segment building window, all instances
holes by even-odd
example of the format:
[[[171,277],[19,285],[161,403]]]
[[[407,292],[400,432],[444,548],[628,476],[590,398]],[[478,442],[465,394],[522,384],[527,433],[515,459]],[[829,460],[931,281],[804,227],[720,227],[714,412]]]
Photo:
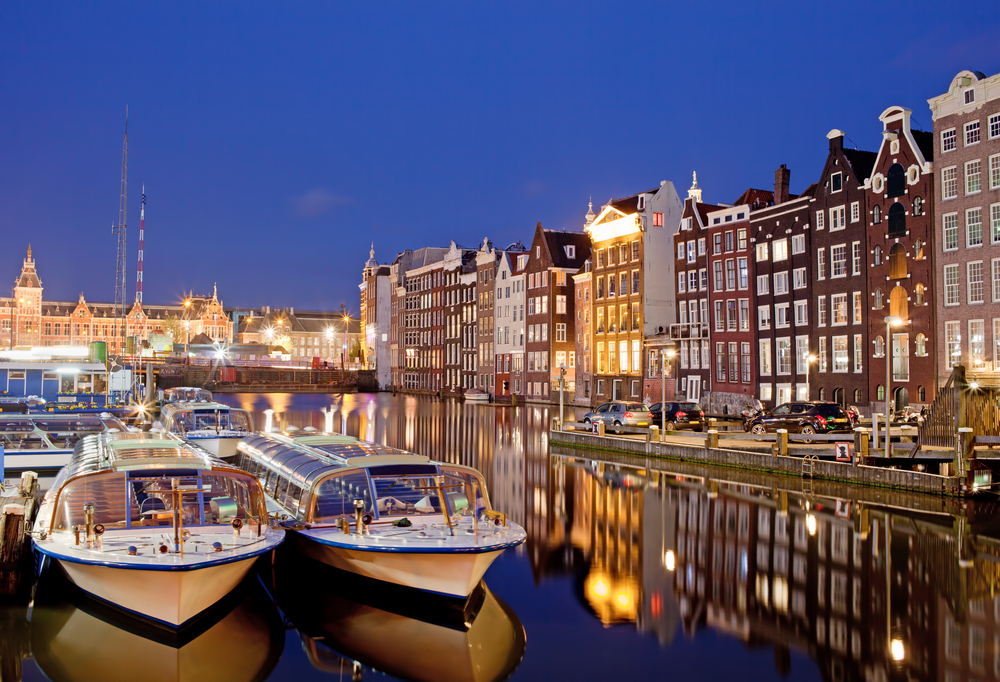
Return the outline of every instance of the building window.
[[[854,223],[860,220],[860,203],[856,201],[851,203],[851,222]]]
[[[788,244],[787,239],[777,239],[779,240],[774,240],[772,248],[773,252],[773,261],[777,262],[787,260],[788,256]]]
[[[862,292],[853,292],[852,307],[853,314],[852,319],[852,324],[861,324],[862,320]]]
[[[761,243],[756,245],[755,249],[756,257],[756,261],[759,262],[768,260],[768,243]]]
[[[819,296],[817,300],[817,322],[818,326],[826,326],[827,320],[827,300],[825,295],[823,296]]]
[[[885,399],[885,389],[883,385],[879,384],[876,390],[876,400],[881,401]]]
[[[832,338],[833,348],[833,372],[838,373],[846,373],[849,367],[848,346],[848,336],[836,336]]]
[[[727,312],[726,316],[727,320],[727,331],[737,331],[737,309],[735,300],[730,299],[726,301],[726,308]]]
[[[777,375],[790,375],[792,370],[791,355],[791,339],[787,337],[776,339],[778,363],[777,370]]]
[[[831,193],[838,192],[842,191],[842,173],[838,172],[831,175]]]
[[[766,275],[758,275],[757,278],[757,295],[765,295],[769,293],[769,286],[770,278]]]
[[[891,247],[888,258],[889,274],[889,279],[905,279],[907,276],[907,253],[902,244],[896,243]]]
[[[834,208],[830,209],[830,231],[834,231],[846,228],[845,210],[844,206]]]
[[[921,284],[917,284],[915,287],[915,305],[924,305],[925,301],[925,287]]]
[[[653,212],[653,227],[663,227],[663,213]]]
[[[919,357],[923,357],[927,355],[926,350],[926,337],[923,333],[918,333],[916,337],[915,344],[915,355]]]
[[[975,194],[979,193],[982,189],[981,184],[981,160],[976,160],[970,161],[965,164],[965,191],[966,195]]]
[[[739,289],[748,289],[748,262],[746,257],[737,258],[738,265],[739,281]]]
[[[808,374],[809,341],[808,336],[797,336],[795,340],[795,361],[797,374]]]
[[[970,359],[971,369],[974,371],[982,371],[985,366],[985,345],[984,320],[968,320]]]
[[[725,343],[721,342],[716,342],[716,380],[724,383],[726,375],[725,370],[726,365],[725,360]]]
[[[978,144],[980,140],[980,122],[977,120],[966,123],[964,127],[965,137],[965,146],[968,146]]]
[[[957,182],[957,167],[952,167],[941,169],[942,200],[946,200],[958,197]]]
[[[831,278],[845,277],[847,273],[847,251],[846,244],[836,245],[831,247],[831,259],[832,269]]]
[[[967,263],[968,303],[973,304],[984,303],[983,272],[983,261],[975,261]]]
[[[847,295],[845,292],[844,294],[835,294],[831,295],[832,313],[832,325],[837,326],[846,325],[848,322]]]
[[[852,242],[852,275],[856,276],[861,274],[862,254],[861,242]]]
[[[805,253],[805,235],[794,235],[791,239],[791,246],[793,255]]]
[[[888,212],[888,236],[893,237],[904,236],[906,232],[906,214],[905,207],[899,202],[895,202],[890,208]]]
[[[737,232],[737,250],[741,251],[745,251],[747,248],[747,229],[738,229]],[[740,214],[741,219],[743,214]]]
[[[873,207],[872,213],[873,219],[873,224],[880,224],[882,221],[881,215],[882,217],[881,206],[877,205]]]
[[[884,339],[880,335],[875,337],[874,344],[874,357],[884,357],[885,351]]]
[[[945,326],[946,354],[946,368],[952,368],[961,364],[961,330],[959,321],[946,321]]]
[[[556,323],[556,342],[566,342],[566,323]]]
[[[725,261],[726,279],[726,290],[734,290],[736,287],[736,276],[735,263],[733,259],[728,259]]]
[[[825,248],[819,248],[817,251],[817,280],[823,280],[826,278],[826,252]]]
[[[739,304],[739,329],[742,331],[747,331],[750,329],[749,316],[749,299],[740,299]]]
[[[795,315],[795,324],[798,326],[804,326],[808,324],[808,306],[806,301],[797,301],[794,303]]]
[[[889,198],[891,198],[903,195],[905,192],[906,177],[905,170],[901,164],[895,163],[890,168],[887,175],[887,180],[886,184],[887,188],[886,193]]]
[[[913,216],[920,216],[924,214],[923,209],[923,199],[918,196],[913,199]]]
[[[951,213],[943,216],[943,251],[953,251],[958,249],[959,238],[958,237],[958,213]]]
[[[750,358],[750,342],[741,342],[741,377],[742,383],[750,383],[751,379]]]
[[[863,342],[861,333],[854,335],[854,372],[859,373],[863,372]]]
[[[956,130],[953,128],[948,130],[942,131],[941,136],[941,146],[942,152],[955,151],[957,144],[957,139]]]
[[[825,215],[824,211],[820,210],[816,212],[816,221],[815,230],[823,230],[825,226]]]
[[[966,209],[966,214],[967,248],[981,246],[983,242],[982,221],[982,211],[981,207]]]
[[[788,294],[788,271],[774,273],[774,291],[775,295]]]
[[[992,275],[991,279],[992,285],[992,299],[995,303],[1000,302],[1000,258],[996,258],[991,260],[991,271]]]
[[[818,371],[823,373],[827,372],[827,337],[820,337],[818,340]]]
[[[770,328],[771,325],[770,320],[770,306],[765,305],[763,306],[758,306],[758,313],[759,329],[765,330]],[[721,326],[717,322],[716,329],[721,331]],[[717,321],[721,321],[721,314]]]
[[[759,339],[759,353],[760,375],[765,376],[770,376],[772,372],[771,339]]]
[[[959,266],[956,264],[944,265],[945,306],[951,306],[958,305],[960,301],[959,292]]]

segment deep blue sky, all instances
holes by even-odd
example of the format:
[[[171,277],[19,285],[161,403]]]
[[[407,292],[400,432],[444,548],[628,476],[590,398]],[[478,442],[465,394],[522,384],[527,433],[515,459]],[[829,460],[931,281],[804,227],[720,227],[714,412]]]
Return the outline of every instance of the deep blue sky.
[[[214,281],[227,304],[358,308],[357,283],[372,240],[382,263],[404,248],[457,243],[473,246],[486,235],[499,244],[530,238],[536,221],[553,228],[580,229],[590,194],[598,204],[673,180],[683,194],[695,169],[707,201],[732,202],[747,186],[772,187],[774,167],[789,164],[794,193],[818,178],[830,128],[842,128],[859,148],[877,148],[880,112],[894,103],[913,108],[917,127],[931,128],[927,99],[943,92],[960,69],[1000,72],[1000,19],[983,4],[922,2],[888,5],[867,2],[521,3],[454,2],[258,3],[15,3],[0,3],[0,276],[15,279],[28,241],[33,244],[48,299],[113,299],[114,240],[109,229],[117,217],[123,119],[129,105],[129,290],[132,297],[141,184],[147,188],[146,302],[175,302],[184,291],[210,292]]]

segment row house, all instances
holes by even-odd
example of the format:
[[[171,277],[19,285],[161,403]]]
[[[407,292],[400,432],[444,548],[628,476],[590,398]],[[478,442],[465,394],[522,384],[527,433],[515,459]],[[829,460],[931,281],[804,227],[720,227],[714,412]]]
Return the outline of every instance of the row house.
[[[525,350],[526,329],[525,316],[526,297],[525,290],[525,273],[528,257],[525,247],[519,242],[501,253],[497,271],[495,293],[495,331],[496,337],[495,376],[495,396],[524,395]]]
[[[828,156],[819,182],[812,193],[813,229],[799,239],[810,242],[808,252],[814,255],[811,279],[803,281],[804,272],[793,278],[793,289],[811,288],[810,301],[815,301],[808,352],[816,359],[809,366],[810,399],[832,400],[842,404],[868,405],[869,401],[868,359],[877,351],[869,340],[869,314],[876,301],[868,286],[869,263],[881,252],[882,246],[869,247],[866,237],[869,223],[865,183],[869,180],[876,158],[876,153],[844,148],[845,133],[835,129],[828,133]]]
[[[710,298],[708,250],[710,226],[709,214],[719,210],[721,206],[702,203],[702,189],[698,187],[696,175],[684,203],[678,230],[673,237],[673,257],[665,260],[673,260],[676,277],[676,297],[677,313],[676,322],[669,326],[669,339],[674,341],[677,395],[693,401],[701,400],[703,391],[711,391]],[[596,321],[600,329],[602,320]]]
[[[538,222],[525,267],[526,325],[526,359],[525,400],[549,402],[559,391],[560,368],[566,368],[565,388],[570,394],[569,401],[575,388],[574,377],[576,347],[574,323],[575,303],[572,276],[578,272],[591,255],[590,237],[582,232],[546,230]]]
[[[925,403],[933,401],[937,383],[935,361],[935,308],[927,294],[928,287],[933,288],[934,271],[931,244],[934,240],[931,202],[933,198],[933,134],[911,129],[909,109],[893,105],[882,113],[883,137],[870,177],[865,185],[869,213],[868,248],[872,254],[868,269],[868,290],[872,300],[868,329],[872,351],[868,369],[869,401],[879,404],[886,399],[886,365],[891,352],[891,375],[892,397],[897,408],[910,402]],[[864,352],[855,350],[855,367],[863,358]],[[898,324],[892,325],[886,321],[898,317]]]
[[[360,326],[363,331],[363,358],[364,366],[375,371],[379,390],[386,390],[391,386],[392,380],[389,337],[390,333],[393,290],[389,265],[379,265],[374,256],[374,245],[372,244],[369,260],[365,264],[362,281],[359,286],[361,301],[361,315]]]
[[[426,247],[416,250],[407,249],[397,254],[390,266],[390,285],[392,289],[390,340],[390,363],[393,386],[409,390],[431,390],[421,387],[424,356],[419,352],[427,347],[422,340],[421,330],[417,325],[422,322],[421,304],[428,301],[422,298],[425,292],[421,287],[428,283],[424,280],[417,281],[419,272],[424,271],[443,260],[449,249],[440,247]]]
[[[783,164],[776,172],[773,205],[750,213],[750,241],[753,284],[751,306],[756,312],[756,330],[759,397],[762,402],[779,405],[789,400],[809,400],[808,367],[810,333],[809,284],[813,279],[809,246],[809,235],[813,185],[798,197],[789,194],[790,172]]]
[[[646,367],[647,338],[663,332],[676,318],[679,305],[674,288],[673,235],[682,213],[682,204],[672,182],[662,181],[658,187],[610,202],[589,222],[585,229],[590,241],[592,303],[591,307],[593,346],[596,353],[596,362],[593,368],[593,402],[599,403],[611,400],[644,400],[653,392],[659,392],[658,378]]]
[[[453,241],[451,247],[443,261],[444,287],[442,292],[444,319],[444,391],[458,395],[475,386],[477,372],[476,355],[476,296],[477,292],[476,277],[476,250],[458,248]]]
[[[710,344],[712,355],[712,391],[707,403],[712,411],[738,413],[756,394],[756,377],[753,347],[755,338],[752,325],[757,322],[751,308],[752,286],[750,275],[749,218],[752,210],[773,205],[773,193],[765,190],[748,189],[735,204],[707,214],[707,260],[710,289],[709,300],[709,313],[711,317]]]
[[[1000,74],[987,77],[979,71],[962,71],[953,78],[947,92],[929,100],[933,120],[936,185],[939,189],[933,200],[933,221],[940,238],[934,240],[935,275],[938,284],[934,291],[937,313],[937,368],[939,381],[945,381],[954,366],[961,364],[967,368],[970,377],[996,376],[1000,371]]]
[[[489,239],[484,239],[478,250],[476,257],[477,281],[477,364],[478,388],[491,394],[495,394],[495,371],[494,367],[495,347],[494,333],[495,325],[494,309],[495,301],[495,293],[494,289],[498,263],[501,253],[500,249],[495,249]]]
[[[443,317],[442,292],[444,287],[443,264],[448,249],[437,249],[433,252],[426,251],[418,258],[411,259],[413,267],[405,272],[403,288],[405,297],[402,330],[404,351],[404,366],[402,386],[405,390],[435,392],[441,390],[443,373],[443,347],[441,342],[443,334]]]

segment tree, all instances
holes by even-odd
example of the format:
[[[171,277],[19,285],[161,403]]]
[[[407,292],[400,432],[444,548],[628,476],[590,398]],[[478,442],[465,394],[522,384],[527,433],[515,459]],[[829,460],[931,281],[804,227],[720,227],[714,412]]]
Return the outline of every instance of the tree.
[[[186,340],[185,329],[183,321],[176,316],[168,313],[165,317],[162,324],[163,333],[171,336],[174,340],[179,342]]]
[[[350,361],[352,361],[361,356],[361,345],[359,339],[353,339],[350,343],[348,357]]]

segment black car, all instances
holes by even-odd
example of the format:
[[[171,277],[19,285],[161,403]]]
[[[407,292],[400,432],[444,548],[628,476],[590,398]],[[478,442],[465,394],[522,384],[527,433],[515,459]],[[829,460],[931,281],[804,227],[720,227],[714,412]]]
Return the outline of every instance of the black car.
[[[795,401],[783,404],[750,420],[744,428],[752,433],[761,435],[781,429],[785,429],[790,433],[812,434],[849,433],[853,432],[853,424],[847,412],[837,403],[818,401]]]
[[[654,404],[649,408],[652,415],[652,425],[663,426],[665,418],[666,430],[677,430],[683,428],[688,428],[703,432],[705,425],[704,412],[698,403],[692,402],[667,402]]]

